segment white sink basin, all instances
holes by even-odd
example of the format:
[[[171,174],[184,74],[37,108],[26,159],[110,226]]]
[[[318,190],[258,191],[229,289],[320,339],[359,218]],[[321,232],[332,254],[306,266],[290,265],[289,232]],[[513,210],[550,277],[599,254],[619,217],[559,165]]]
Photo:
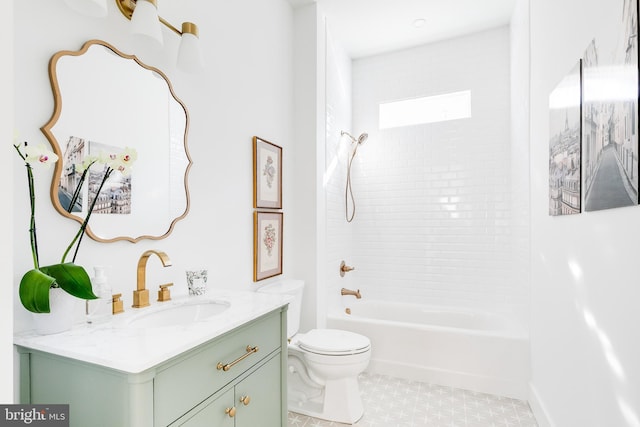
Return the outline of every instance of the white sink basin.
[[[187,325],[196,322],[202,321],[226,311],[230,307],[230,303],[225,301],[207,300],[195,300],[176,303],[159,303],[162,304],[167,304],[166,306],[142,308],[140,313],[135,314],[121,326],[137,328],[152,328]]]

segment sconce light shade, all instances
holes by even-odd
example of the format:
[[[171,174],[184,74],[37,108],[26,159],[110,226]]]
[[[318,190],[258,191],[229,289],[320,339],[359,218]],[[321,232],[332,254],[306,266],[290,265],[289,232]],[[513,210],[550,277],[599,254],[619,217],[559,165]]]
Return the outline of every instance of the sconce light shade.
[[[87,16],[98,17],[102,17],[106,16],[108,12],[107,5],[107,0],[65,0],[66,5],[77,12]]]
[[[182,33],[177,60],[177,67],[183,71],[188,72],[196,72],[202,70],[204,67],[204,61],[200,47],[200,43],[198,33],[198,29],[195,24],[188,22],[182,22]]]
[[[156,48],[161,48],[163,45],[163,41],[158,13],[156,0],[137,0],[135,8],[131,17],[131,33],[144,40],[144,42]]]

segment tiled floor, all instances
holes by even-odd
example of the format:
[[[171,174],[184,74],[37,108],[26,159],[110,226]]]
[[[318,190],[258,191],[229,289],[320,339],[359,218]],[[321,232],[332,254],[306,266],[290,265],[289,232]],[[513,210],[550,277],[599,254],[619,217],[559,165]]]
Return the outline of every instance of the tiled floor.
[[[481,393],[378,375],[364,373],[360,377],[360,387],[365,413],[362,419],[354,425],[362,427],[537,427],[536,421],[527,403],[523,401]],[[289,412],[288,427],[344,427],[344,424],[320,420]]]

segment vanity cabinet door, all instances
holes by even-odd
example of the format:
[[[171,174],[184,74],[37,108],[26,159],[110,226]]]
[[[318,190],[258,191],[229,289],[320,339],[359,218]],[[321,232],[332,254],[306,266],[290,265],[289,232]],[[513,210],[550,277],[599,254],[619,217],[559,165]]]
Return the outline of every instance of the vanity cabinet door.
[[[170,426],[197,427],[278,427],[283,426],[281,402],[282,389],[281,370],[281,353],[277,353],[261,366],[249,374],[221,395],[212,397],[175,422]]]
[[[282,419],[282,408],[281,404],[282,388],[287,384],[282,384],[281,367],[281,353],[279,353],[235,386],[236,423],[234,427],[273,427],[285,425]]]
[[[171,423],[189,411],[197,404],[204,401],[223,387],[236,379],[269,354],[282,346],[281,329],[281,315],[276,312],[236,329],[204,346],[189,352],[158,369],[154,382],[154,417],[156,426],[165,426]],[[218,369],[218,363],[229,364],[234,361],[238,362],[227,370]],[[248,347],[257,347],[258,352],[248,353]]]
[[[238,409],[234,407],[234,390],[231,389],[205,406],[192,417],[185,422],[177,425],[185,427],[235,427],[235,411]]]

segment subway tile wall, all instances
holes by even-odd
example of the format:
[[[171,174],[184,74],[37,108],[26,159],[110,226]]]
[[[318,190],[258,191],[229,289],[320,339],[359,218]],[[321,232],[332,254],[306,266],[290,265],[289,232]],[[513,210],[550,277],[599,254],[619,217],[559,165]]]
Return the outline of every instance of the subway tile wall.
[[[421,303],[431,305],[476,308],[502,312],[521,313],[526,297],[526,287],[519,276],[514,251],[512,200],[512,172],[510,138],[510,99],[509,28],[503,27],[467,36],[373,57],[354,60],[352,64],[352,133],[369,132],[369,140],[359,148],[352,167],[352,184],[356,201],[356,217],[348,226],[344,218],[344,192],[346,164],[340,163],[336,175],[327,182],[327,229],[330,250],[338,253],[343,246],[356,269],[340,282],[361,290],[367,298]],[[378,104],[382,102],[461,91],[471,90],[472,118],[383,130],[378,130]],[[333,108],[341,102],[328,87],[328,124],[337,117]],[[344,148],[332,145],[327,138],[327,156]],[[330,256],[330,262],[340,262]]]

